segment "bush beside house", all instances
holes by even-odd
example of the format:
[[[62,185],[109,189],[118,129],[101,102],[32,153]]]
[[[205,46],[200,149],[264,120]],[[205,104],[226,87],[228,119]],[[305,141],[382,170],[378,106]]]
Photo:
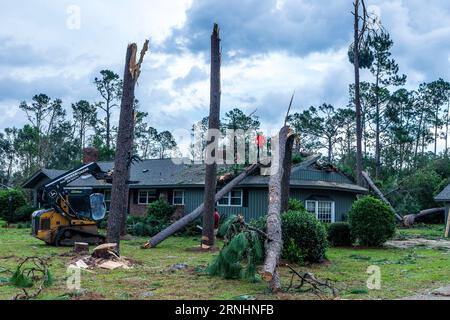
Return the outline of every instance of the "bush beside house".
[[[371,196],[366,196],[356,201],[353,205],[348,216],[351,233],[352,237],[361,245],[368,246],[380,246],[394,235],[395,231],[395,219],[394,212],[383,202]]]
[[[27,204],[25,196],[20,190],[14,189],[9,189],[5,190],[0,190],[0,218],[10,223],[22,222],[30,220],[32,211],[28,216],[31,209],[24,208]],[[21,210],[17,209],[21,208]]]
[[[127,220],[128,232],[133,235],[138,236],[150,236],[150,237],[155,235],[167,227],[170,223],[171,217],[175,210],[175,207],[171,205],[166,201],[162,199],[160,199],[148,205],[147,211],[147,215],[144,217],[128,216]]]
[[[294,199],[290,199],[288,212],[282,214],[282,231],[283,245],[282,258],[292,262],[299,263],[311,262],[312,263],[324,261],[327,247],[328,247],[327,234],[324,226],[316,217],[305,210],[302,202]],[[249,222],[252,226],[261,230],[266,231],[266,217],[262,217]]]
[[[316,217],[304,210],[300,211],[288,211],[282,215],[282,236],[284,244],[283,247],[282,257],[291,261],[299,263],[308,262],[321,262],[325,259],[325,255],[328,244],[326,230],[322,223],[316,219]]]

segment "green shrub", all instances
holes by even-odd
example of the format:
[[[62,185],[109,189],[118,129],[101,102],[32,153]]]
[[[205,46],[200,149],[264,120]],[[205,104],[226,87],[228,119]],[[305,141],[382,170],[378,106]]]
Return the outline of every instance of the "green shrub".
[[[31,216],[34,211],[37,209],[32,206],[28,205],[24,205],[16,210],[14,214],[14,222],[26,222],[31,221]]]
[[[327,232],[328,236],[327,238],[330,245],[335,247],[344,246],[350,246],[352,245],[352,241],[350,227],[349,223],[344,222],[341,222],[337,223],[333,223],[329,225],[328,224]]]
[[[158,200],[148,205],[148,207],[147,212],[149,216],[153,216],[158,219],[165,220],[169,220],[172,214],[174,213],[175,207],[171,205],[166,201],[161,199]]]
[[[0,190],[0,217],[8,222],[13,223],[21,220],[16,219],[15,213],[17,209],[26,205],[26,200],[24,195],[21,191],[14,189],[10,189],[6,190]],[[11,197],[11,203],[8,201]]]
[[[304,259],[303,258],[302,251],[296,243],[294,239],[290,239],[289,243],[284,244],[284,253],[283,258],[293,262],[299,263],[303,263]]]
[[[325,227],[319,222],[315,216],[303,210],[304,211],[289,211],[282,215],[282,236],[284,244],[282,256],[285,258],[292,256],[288,251],[292,251],[292,243],[293,241],[298,248],[299,252],[298,257],[296,262],[322,262],[325,257],[325,253],[328,245]]]
[[[146,217],[134,216],[128,216],[127,221],[127,232],[133,235],[138,236],[146,236],[151,237],[155,235],[164,229],[169,225],[169,220],[161,220],[151,215]]]
[[[304,211],[305,209],[304,205],[300,200],[294,199],[289,199],[288,210],[295,211]]]
[[[352,237],[359,242],[360,245],[373,246],[379,246],[394,235],[395,231],[395,216],[391,209],[383,202],[371,196],[367,196],[355,201],[348,215],[351,233]]]
[[[323,261],[328,246],[327,235],[325,228],[316,217],[305,210],[297,211],[291,210],[282,214],[282,233],[283,245],[282,258],[298,263],[310,262],[314,263]],[[250,223],[251,226],[266,232],[266,218],[268,217],[264,216],[253,220]]]

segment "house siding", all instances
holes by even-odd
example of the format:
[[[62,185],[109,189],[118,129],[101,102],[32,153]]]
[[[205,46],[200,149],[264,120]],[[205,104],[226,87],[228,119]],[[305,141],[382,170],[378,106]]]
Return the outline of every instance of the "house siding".
[[[267,186],[260,186],[247,185],[235,189],[243,189],[245,198],[243,206],[237,207],[218,206],[218,211],[222,214],[228,215],[237,214],[242,214],[247,221],[258,218],[267,214],[268,194]],[[345,191],[339,191],[332,189],[317,189],[291,186],[290,197],[303,201],[313,196],[326,197],[335,202],[335,221],[345,221],[347,213],[351,208],[353,202],[356,198],[356,193]],[[186,214],[191,212],[203,203],[203,186],[186,186],[181,185],[176,187],[149,187],[152,189],[157,189],[159,197],[165,198],[172,204],[172,195],[173,189],[179,189],[184,190],[184,206],[178,206],[178,211]],[[310,169],[298,169],[292,171],[292,178],[295,179],[311,181],[324,181],[346,183],[352,183],[346,176],[337,172],[328,172]],[[129,206],[129,214],[137,216],[143,216],[146,214],[148,205],[144,204],[138,204],[137,198],[139,190],[143,190],[150,189],[144,187],[140,188],[135,187],[130,189]],[[37,190],[50,179],[46,178],[35,182],[33,189],[33,204],[37,206]],[[104,188],[110,190],[110,186],[99,189],[94,188],[93,192],[103,192]],[[446,203],[446,215],[449,211],[450,203]]]
[[[298,188],[291,188],[290,197],[297,199],[303,202],[313,196],[328,197],[330,200],[335,202],[335,221],[342,221],[346,220],[347,213],[351,208],[353,202],[356,198],[355,195],[347,192],[323,190],[302,189]],[[264,188],[249,188],[248,191],[248,206],[234,207],[218,206],[218,211],[222,214],[229,215],[238,214],[242,214],[247,221],[258,218],[267,214],[268,194],[268,190]],[[203,202],[203,188],[194,188],[185,190],[185,212],[187,213],[191,212]]]

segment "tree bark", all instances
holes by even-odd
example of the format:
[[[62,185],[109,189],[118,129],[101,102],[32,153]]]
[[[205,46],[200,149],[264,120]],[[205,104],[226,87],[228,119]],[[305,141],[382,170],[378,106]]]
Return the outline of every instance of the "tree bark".
[[[381,119],[380,115],[379,94],[379,71],[377,71],[376,85],[375,90],[376,90],[375,94],[376,104],[376,131],[375,152],[376,168],[375,172],[375,176],[377,179],[380,178],[381,174],[381,156],[380,135],[380,123]]]
[[[138,77],[139,67],[136,68],[136,56],[137,46],[134,42],[133,44],[128,45],[126,56],[124,72],[123,89],[116,149],[112,186],[110,212],[108,217],[107,240],[108,242],[117,244],[117,253],[120,253],[120,236],[122,227],[127,214],[128,206],[128,183],[130,176],[130,170],[133,148],[134,126],[134,111],[135,89],[136,82]],[[143,53],[141,51],[141,61],[148,45],[148,41],[144,46]]]
[[[204,210],[204,204],[202,204],[189,214],[178,220],[174,223],[151,238],[148,243],[143,247],[147,248],[153,248],[166,239],[190,223],[194,221],[199,218],[202,214]],[[241,182],[248,176],[257,170],[260,166],[260,164],[253,164],[245,169],[242,173],[231,181],[216,193],[214,201],[216,202],[223,198],[223,197]]]
[[[270,283],[270,288],[273,292],[278,290],[281,286],[277,269],[283,245],[281,223],[281,216],[283,193],[283,182],[287,182],[283,177],[289,176],[284,174],[284,168],[286,153],[287,138],[289,127],[284,126],[276,137],[271,140],[272,144],[272,152],[271,175],[269,181],[268,214],[267,217],[267,232],[268,238],[265,244],[265,260],[262,275],[264,280]]]
[[[215,23],[211,37],[211,64],[210,87],[210,101],[209,124],[206,160],[203,219],[202,242],[202,247],[206,249],[213,246],[215,242],[214,229],[214,214],[215,204],[217,165],[216,161],[218,154],[218,138],[217,134],[219,129],[220,115],[221,83],[220,78],[221,55],[220,48],[219,27]]]
[[[357,142],[356,159],[356,176],[357,184],[361,186],[362,184],[362,173],[363,169],[362,150],[362,137],[361,114],[360,87],[359,47],[359,36],[360,38],[359,21],[360,18],[359,13],[359,5],[360,0],[355,0],[354,5],[355,10],[354,13],[354,65],[355,87],[356,128],[356,138]]]
[[[398,214],[387,199],[385,197],[372,180],[367,172],[362,172],[362,175],[369,185],[371,189],[375,192],[384,203],[388,205],[391,210],[393,211],[398,222],[402,222],[403,221],[403,217]]]
[[[288,136],[286,143],[286,147],[285,156],[283,160],[283,175],[281,185],[282,189],[281,196],[281,212],[286,212],[289,208],[289,202],[290,180],[292,164],[292,154],[294,141],[296,136],[294,133]]]

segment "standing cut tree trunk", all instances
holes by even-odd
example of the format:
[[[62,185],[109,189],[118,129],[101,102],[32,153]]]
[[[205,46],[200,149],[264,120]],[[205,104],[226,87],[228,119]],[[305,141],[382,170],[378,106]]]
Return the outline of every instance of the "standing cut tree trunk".
[[[130,167],[132,159],[134,128],[134,112],[135,86],[140,73],[140,67],[144,55],[148,48],[148,40],[145,41],[138,64],[136,61],[137,45],[135,43],[128,45],[126,57],[123,84],[123,92],[122,97],[118,132],[112,186],[110,212],[108,217],[107,238],[108,243],[117,243],[117,253],[120,253],[120,237],[123,221],[126,217],[128,208],[128,183],[130,176]]]
[[[219,28],[217,24],[214,24],[213,31],[211,37],[211,64],[210,87],[210,102],[209,125],[206,153],[205,187],[204,194],[203,226],[202,235],[202,248],[207,249],[213,246],[215,242],[214,229],[214,214],[215,204],[217,165],[216,161],[218,154],[218,135],[220,120],[220,110],[221,88],[220,74],[221,58],[220,47]]]
[[[284,168],[286,153],[287,136],[289,131],[289,126],[284,126],[280,131],[278,137],[272,138],[272,151],[271,174],[269,181],[269,195],[268,204],[267,227],[267,233],[268,237],[265,246],[265,259],[262,276],[265,281],[270,282],[270,288],[273,293],[280,289],[281,285],[279,274],[277,269],[283,245],[281,223],[282,202],[284,197],[283,192],[287,189],[282,187],[288,176],[284,172]]]

